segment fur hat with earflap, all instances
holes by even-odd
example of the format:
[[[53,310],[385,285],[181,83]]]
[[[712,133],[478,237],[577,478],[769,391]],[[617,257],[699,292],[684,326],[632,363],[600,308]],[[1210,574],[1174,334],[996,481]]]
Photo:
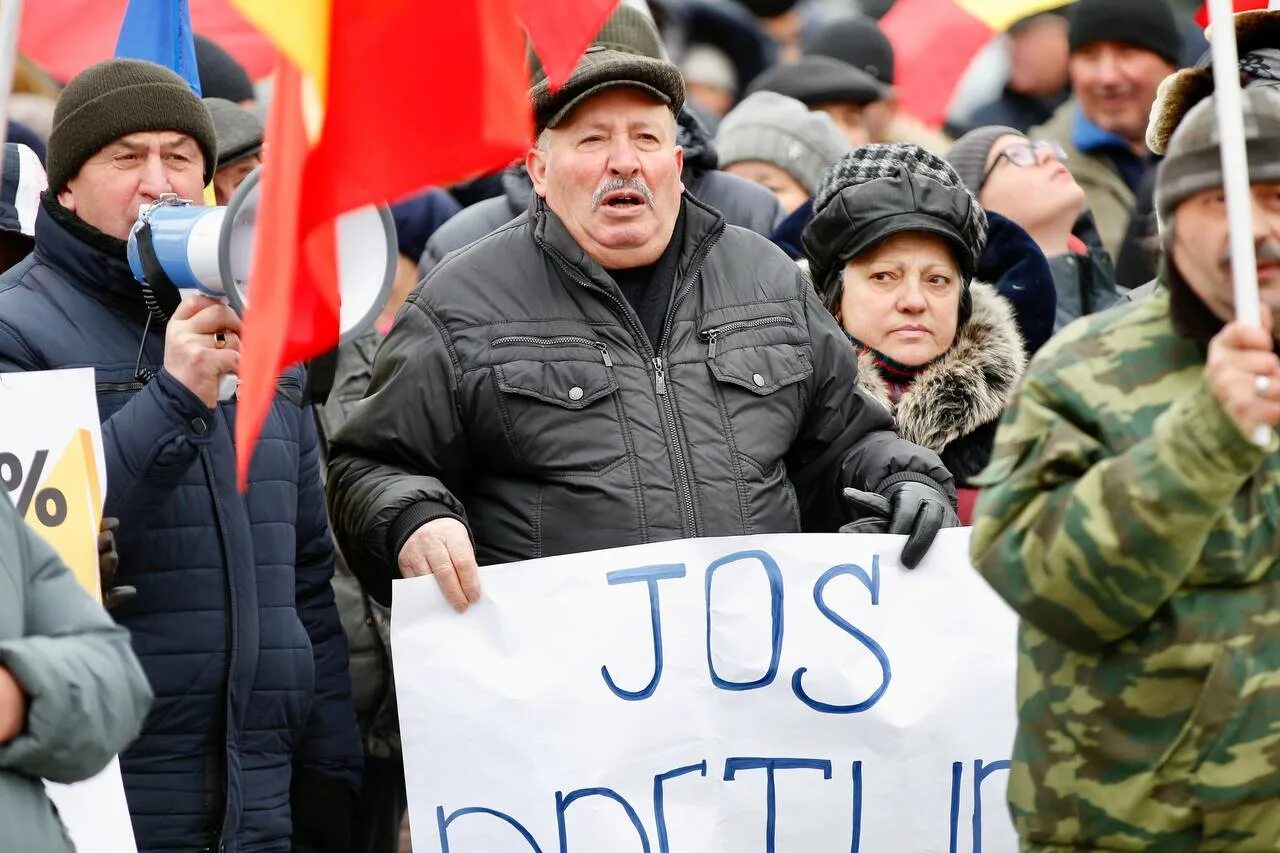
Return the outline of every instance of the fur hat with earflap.
[[[1146,137],[1148,147],[1157,155],[1164,155],[1175,130],[1193,106],[1211,94],[1214,89],[1211,56],[1207,53],[1195,66],[1182,69],[1165,78],[1160,85],[1151,112]],[[1233,15],[1242,86],[1264,85],[1280,86],[1280,11],[1260,10],[1240,13]],[[1207,30],[1206,35],[1212,38],[1212,32]]]

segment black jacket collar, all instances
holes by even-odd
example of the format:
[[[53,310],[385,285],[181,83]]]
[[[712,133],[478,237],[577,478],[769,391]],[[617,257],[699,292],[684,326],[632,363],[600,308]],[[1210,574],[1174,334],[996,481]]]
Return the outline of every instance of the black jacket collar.
[[[134,278],[126,258],[126,243],[96,229],[62,206],[51,192],[42,194],[41,205],[36,218],[34,255],[38,261],[56,270],[72,285],[94,297],[141,319],[145,319],[147,311],[139,282]]]
[[[545,249],[563,258],[591,283],[609,292],[616,292],[616,285],[604,269],[577,244],[557,215],[548,208],[544,200],[534,192],[531,199],[528,215],[535,240]],[[677,281],[684,281],[704,245],[720,236],[725,226],[724,219],[718,212],[694,198],[686,192],[681,199],[686,220],[677,262]]]

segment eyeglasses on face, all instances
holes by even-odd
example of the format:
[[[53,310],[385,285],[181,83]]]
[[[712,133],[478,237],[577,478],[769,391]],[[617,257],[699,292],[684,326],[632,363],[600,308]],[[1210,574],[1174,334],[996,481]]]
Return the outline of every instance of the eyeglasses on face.
[[[1013,143],[1007,146],[998,154],[983,176],[983,184],[1003,159],[1007,159],[1012,165],[1021,168],[1027,168],[1037,165],[1040,161],[1040,152],[1048,152],[1056,161],[1061,162],[1068,159],[1068,155],[1059,143],[1053,140],[1041,140],[1034,143],[1030,142]]]

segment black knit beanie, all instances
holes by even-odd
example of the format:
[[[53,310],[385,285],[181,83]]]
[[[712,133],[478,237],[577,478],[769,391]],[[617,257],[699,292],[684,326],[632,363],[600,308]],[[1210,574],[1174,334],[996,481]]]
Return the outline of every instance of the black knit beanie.
[[[828,56],[845,62],[868,73],[887,86],[894,85],[894,65],[895,55],[892,45],[875,20],[863,15],[854,15],[831,20],[815,31],[806,41],[804,47],[804,54]]]
[[[111,59],[92,66],[77,75],[63,90],[56,106],[47,149],[48,188],[56,194],[77,174],[84,163],[105,146],[127,135],[151,131],[172,131],[186,134],[194,139],[204,155],[204,184],[209,184],[216,167],[217,147],[213,123],[208,110],[183,79],[171,70],[150,62],[128,59]]]
[[[256,96],[252,81],[243,66],[223,48],[215,42],[202,35],[194,35],[197,67],[203,97],[221,98],[238,104],[247,100],[253,100]]]
[[[1074,52],[1091,43],[1105,41],[1130,43],[1146,49],[1164,58],[1176,67],[1180,65],[1182,38],[1172,9],[1165,0],[1079,0],[1070,10],[1068,35],[1070,52]]]

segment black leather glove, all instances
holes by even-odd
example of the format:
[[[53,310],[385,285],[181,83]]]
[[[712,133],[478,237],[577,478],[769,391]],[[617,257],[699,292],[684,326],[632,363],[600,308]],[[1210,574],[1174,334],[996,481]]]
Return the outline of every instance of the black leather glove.
[[[349,853],[351,846],[352,821],[355,804],[354,794],[344,782],[314,770],[294,766],[290,797],[292,816],[292,853]]]
[[[130,586],[115,586],[114,581],[119,562],[119,558],[115,545],[115,532],[119,525],[119,519],[112,517],[103,517],[98,538],[99,570],[103,606],[109,610],[135,597],[137,588]]]
[[[919,481],[903,481],[890,486],[883,495],[849,488],[844,489],[843,498],[856,516],[855,520],[843,526],[840,533],[888,533],[909,536],[900,557],[901,564],[908,569],[916,567],[923,559],[934,541],[939,530],[945,527],[959,527],[960,523],[947,496],[936,488]]]

